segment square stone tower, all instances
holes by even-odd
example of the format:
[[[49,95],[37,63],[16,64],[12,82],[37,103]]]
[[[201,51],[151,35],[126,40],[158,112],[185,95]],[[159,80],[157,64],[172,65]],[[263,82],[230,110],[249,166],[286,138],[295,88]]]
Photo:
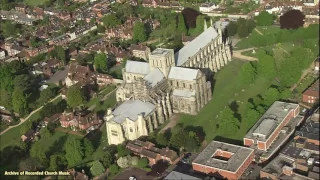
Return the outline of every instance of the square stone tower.
[[[150,56],[149,54],[149,59],[150,69],[151,71],[156,68],[160,68],[159,69],[164,75],[167,79],[171,66],[175,66],[174,51],[175,50],[171,49],[158,48],[151,52]]]

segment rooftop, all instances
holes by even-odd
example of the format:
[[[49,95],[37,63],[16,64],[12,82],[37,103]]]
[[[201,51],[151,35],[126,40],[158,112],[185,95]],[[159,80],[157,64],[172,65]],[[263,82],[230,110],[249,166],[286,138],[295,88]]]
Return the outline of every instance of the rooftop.
[[[271,174],[277,177],[278,175],[279,177],[282,173],[282,168],[286,166],[289,167],[293,167],[294,160],[292,159],[286,158],[285,156],[281,155],[279,155],[264,167],[261,171]]]
[[[193,162],[194,163],[203,165],[233,172],[237,172],[238,170],[241,166],[244,161],[253,153],[254,153],[254,150],[249,148],[230,144],[216,141],[211,141],[208,145],[196,158]],[[213,156],[217,150],[220,150],[226,152],[233,154],[232,155],[229,159],[225,160],[218,158],[213,157]]]
[[[151,55],[158,56],[165,56],[171,52],[173,51],[170,49],[158,48],[151,52]]]
[[[181,97],[190,98],[195,96],[195,91],[186,90],[174,89],[172,95],[175,96]]]
[[[149,74],[150,70],[149,65],[149,63],[145,62],[141,62],[128,60],[126,63],[125,70],[126,72],[131,73],[142,74],[146,75]]]
[[[193,69],[178,67],[171,67],[168,77],[168,79],[173,79],[180,80],[191,81],[196,79],[199,71],[198,69]]]
[[[140,114],[144,115],[142,116],[144,117],[151,113],[156,107],[156,106],[151,103],[147,102],[143,102],[139,100],[128,100],[123,103],[113,111],[112,115],[116,116],[112,118],[113,121],[118,123],[122,123],[125,119],[125,118],[129,118],[130,120],[135,121],[138,119],[138,115]]]
[[[299,105],[298,104],[288,103],[277,101],[275,101],[271,106],[263,115],[257,122],[249,131],[246,135],[245,138],[258,138],[260,142],[261,141],[266,141],[273,131],[275,129],[279,126],[279,125],[284,119],[291,111],[292,109],[296,109]]]
[[[320,134],[320,126],[319,122],[309,121],[310,122],[306,122],[302,128],[298,131],[297,131],[295,135],[298,136],[305,137],[309,139],[316,140],[318,140],[319,142],[320,137],[319,132]]]
[[[175,54],[175,58],[176,66],[182,66],[186,61],[187,63],[188,59],[192,57],[198,53],[199,49],[203,48],[204,47],[211,41],[218,37],[218,33],[217,32],[213,27],[210,27],[202,33],[193,40],[187,45],[185,46],[176,53]]]
[[[303,95],[305,95],[319,98],[319,80],[317,80],[314,84],[303,93]]]
[[[165,77],[161,71],[157,68],[155,69],[147,75],[144,77],[144,81],[145,80],[152,86],[150,87],[154,87],[160,82],[164,79],[165,79]]]

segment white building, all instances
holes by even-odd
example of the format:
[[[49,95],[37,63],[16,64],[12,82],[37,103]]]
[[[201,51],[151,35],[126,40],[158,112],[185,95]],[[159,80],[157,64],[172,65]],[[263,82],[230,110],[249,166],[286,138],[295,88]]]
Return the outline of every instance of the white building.
[[[201,4],[199,8],[200,12],[210,12],[214,10],[215,9],[219,8],[219,5],[217,5],[214,3],[204,3],[202,4]]]

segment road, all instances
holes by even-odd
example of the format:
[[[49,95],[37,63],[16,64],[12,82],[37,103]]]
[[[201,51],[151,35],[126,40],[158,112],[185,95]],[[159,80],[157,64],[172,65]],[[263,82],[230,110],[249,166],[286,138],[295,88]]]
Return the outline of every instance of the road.
[[[0,135],[4,134],[6,132],[11,129],[19,126],[25,122],[27,120],[35,113],[42,109],[44,107],[42,106],[33,111],[25,118],[20,118],[20,123],[16,125],[12,126],[10,126],[6,129],[0,133]],[[61,97],[61,94],[60,94],[53,99],[48,102],[52,102]]]

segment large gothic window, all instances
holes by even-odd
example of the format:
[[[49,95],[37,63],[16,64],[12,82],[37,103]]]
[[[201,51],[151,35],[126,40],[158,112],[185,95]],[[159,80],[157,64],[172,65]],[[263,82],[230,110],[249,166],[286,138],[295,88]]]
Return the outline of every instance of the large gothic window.
[[[191,112],[191,105],[188,105],[188,112]]]

